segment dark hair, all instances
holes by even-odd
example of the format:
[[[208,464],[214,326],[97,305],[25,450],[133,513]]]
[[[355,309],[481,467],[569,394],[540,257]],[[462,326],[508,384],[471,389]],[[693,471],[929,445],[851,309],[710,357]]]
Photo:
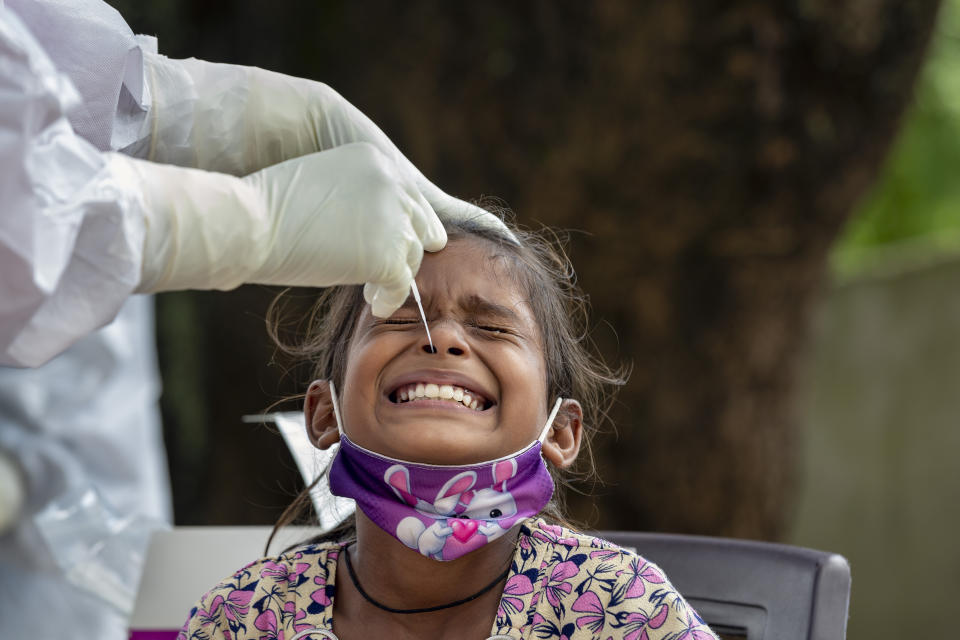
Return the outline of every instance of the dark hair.
[[[625,382],[625,371],[612,369],[594,354],[593,346],[587,335],[589,305],[576,283],[576,275],[563,249],[563,239],[548,227],[537,233],[508,225],[514,237],[473,219],[444,222],[449,241],[473,239],[489,244],[491,258],[504,260],[509,267],[507,272],[523,290],[532,313],[540,328],[547,380],[547,404],[558,397],[578,399],[583,409],[583,454],[571,472],[550,468],[558,490],[541,515],[556,523],[568,525],[562,488],[567,485],[567,474],[596,479],[596,471],[591,448],[591,437],[606,420],[615,389]],[[268,329],[277,346],[286,354],[312,362],[312,379],[331,379],[342,389],[350,340],[365,305],[361,286],[339,286],[324,290],[306,319],[306,338],[297,344],[285,344],[278,334],[283,312],[280,295],[268,310]],[[309,490],[326,475],[322,474],[313,484],[302,491],[280,517],[274,529],[302,520],[311,508]],[[353,517],[314,540],[343,540],[353,536]],[[504,217],[505,210],[482,203],[490,211]]]

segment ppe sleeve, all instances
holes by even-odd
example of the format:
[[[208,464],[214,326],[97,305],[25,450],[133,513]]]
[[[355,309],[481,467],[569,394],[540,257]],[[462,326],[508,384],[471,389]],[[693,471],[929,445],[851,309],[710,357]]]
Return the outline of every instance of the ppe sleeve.
[[[150,102],[149,85],[145,81],[144,52],[156,52],[156,40],[150,37],[136,36],[118,12],[101,0],[6,0],[6,5],[26,26],[59,71],[68,77],[83,99],[72,105],[66,115],[74,131],[100,150],[125,150],[149,135],[148,115]]]
[[[75,134],[65,116],[81,99],[69,80],[59,73],[20,19],[0,3],[0,135],[0,304],[0,365],[37,366],[61,352],[80,337],[109,322],[139,282],[144,239],[144,211],[141,196],[132,188],[121,183],[107,171],[105,157],[93,146]]]

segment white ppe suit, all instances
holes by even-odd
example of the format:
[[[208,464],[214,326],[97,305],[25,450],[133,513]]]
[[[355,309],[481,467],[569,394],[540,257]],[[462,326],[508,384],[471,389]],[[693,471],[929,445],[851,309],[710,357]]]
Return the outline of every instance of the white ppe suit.
[[[52,4],[13,1],[0,11],[0,176],[0,364],[36,365],[64,352],[41,367],[29,369],[0,367],[0,455],[14,456],[24,489],[19,518],[0,536],[0,637],[26,637],[50,640],[67,632],[75,637],[120,640],[126,637],[126,619],[105,603],[68,582],[42,538],[32,516],[69,491],[93,485],[116,510],[172,521],[170,492],[157,403],[161,387],[155,361],[152,298],[130,295],[138,283],[142,221],[124,213],[134,198],[123,199],[123,190],[96,181],[105,160],[99,150],[118,149],[137,142],[139,126],[149,114],[143,103],[143,70],[141,45],[117,13],[100,2]],[[34,50],[18,17],[29,23],[54,63]]]
[[[13,459],[27,492],[20,519],[0,537],[0,637],[124,637],[124,618],[65,582],[39,538],[31,516],[69,488],[92,484],[113,507],[170,520],[169,492],[156,406],[160,388],[154,359],[151,299],[129,294],[189,288],[232,288],[244,282],[317,286],[366,282],[365,294],[379,316],[401,305],[424,250],[442,249],[446,236],[434,217],[478,217],[483,224],[500,225],[495,218],[444,194],[421,175],[374,124],[325,85],[256,69],[191,60],[173,61],[157,54],[154,39],[134,35],[118,13],[98,0],[9,0],[0,4],[0,365],[38,367],[32,370],[0,368],[0,456]]]

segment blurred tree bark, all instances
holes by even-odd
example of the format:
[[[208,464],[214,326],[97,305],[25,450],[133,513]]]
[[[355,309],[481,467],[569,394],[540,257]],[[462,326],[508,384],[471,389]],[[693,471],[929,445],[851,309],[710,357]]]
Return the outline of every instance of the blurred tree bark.
[[[461,198],[489,194],[503,197],[526,223],[537,221],[587,232],[573,235],[571,253],[596,314],[614,328],[596,337],[606,356],[634,363],[633,375],[614,412],[620,440],[601,436],[598,456],[606,486],[593,489],[596,497],[574,501],[579,516],[598,511],[600,528],[652,529],[776,539],[790,514],[798,438],[791,401],[810,313],[825,273],[829,249],[856,201],[872,182],[908,102],[939,3],[912,0],[762,1],[638,3],[632,2],[293,2],[274,4],[211,1],[144,5],[116,2],[137,30],[158,33],[163,53],[256,65],[326,81],[374,118],[427,175]],[[229,408],[226,425],[212,420],[209,442],[238,441],[236,377],[253,380],[265,361],[263,348],[243,353],[237,339],[203,344],[207,411]],[[235,494],[257,489],[238,485],[236,469],[260,467],[263,449],[236,446],[225,456],[218,444],[205,465],[210,495],[197,503],[177,502],[180,521],[201,521]],[[202,330],[212,336],[251,308],[248,296],[218,299]],[[166,371],[181,354],[167,339]],[[262,329],[256,328],[244,341],[264,344]],[[252,517],[240,506],[222,518]],[[265,389],[274,384],[272,374],[258,374]],[[175,476],[178,445],[171,441]]]

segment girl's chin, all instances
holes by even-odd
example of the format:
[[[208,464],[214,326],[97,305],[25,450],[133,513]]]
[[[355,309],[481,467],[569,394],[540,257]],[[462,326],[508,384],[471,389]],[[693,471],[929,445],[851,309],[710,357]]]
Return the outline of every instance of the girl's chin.
[[[428,425],[417,425],[415,434],[407,425],[394,432],[394,437],[390,438],[388,446],[371,448],[376,452],[397,459],[415,463],[439,465],[464,465],[480,463],[505,455],[486,450],[490,443],[489,438],[478,438],[475,428],[472,432],[456,434],[449,424],[432,428]]]

